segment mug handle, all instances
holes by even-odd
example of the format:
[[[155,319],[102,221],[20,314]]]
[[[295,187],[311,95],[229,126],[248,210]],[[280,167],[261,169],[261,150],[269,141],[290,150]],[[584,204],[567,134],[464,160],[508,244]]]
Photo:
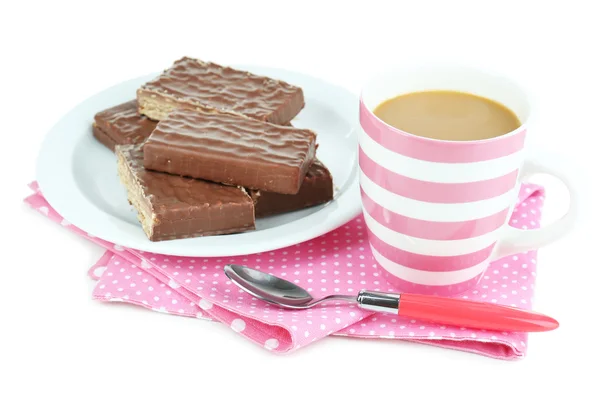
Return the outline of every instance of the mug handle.
[[[534,155],[527,157],[523,164],[519,179],[519,183],[537,173],[552,175],[562,181],[569,191],[570,197],[569,209],[561,218],[545,227],[529,230],[523,230],[512,227],[507,224],[505,226],[505,231],[499,240],[492,256],[492,261],[510,255],[538,249],[554,242],[564,236],[572,230],[577,220],[579,209],[579,198],[573,181],[564,173],[551,166],[554,165],[560,165],[566,168],[566,163],[558,158],[556,155],[550,155],[537,151]]]

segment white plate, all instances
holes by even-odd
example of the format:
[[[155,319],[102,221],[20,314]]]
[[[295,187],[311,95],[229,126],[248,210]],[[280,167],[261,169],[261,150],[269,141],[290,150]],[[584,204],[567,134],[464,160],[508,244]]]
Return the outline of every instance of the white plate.
[[[114,154],[102,145],[92,136],[91,125],[96,112],[135,98],[135,90],[157,74],[150,75],[124,82],[95,95],[78,105],[58,122],[47,135],[42,145],[37,164],[37,180],[44,195],[52,207],[68,221],[87,232],[103,239],[129,248],[163,254],[183,256],[228,256],[257,253],[285,247],[315,238],[344,224],[361,211],[357,169],[357,151],[358,99],[349,91],[315,78],[291,71],[239,64],[238,68],[284,80],[303,88],[307,105],[293,121],[294,126],[313,129],[317,134],[318,149],[317,155],[331,171],[336,189],[334,200],[327,204],[296,212],[257,220],[256,230],[238,234],[155,242],[148,241],[136,217],[136,212],[128,203],[125,190],[119,182]]]

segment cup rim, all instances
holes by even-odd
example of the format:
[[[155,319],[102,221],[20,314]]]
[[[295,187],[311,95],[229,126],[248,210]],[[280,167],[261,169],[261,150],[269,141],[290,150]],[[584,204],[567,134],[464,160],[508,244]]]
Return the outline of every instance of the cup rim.
[[[359,96],[360,108],[368,112],[371,118],[374,118],[376,121],[395,133],[414,139],[433,144],[438,143],[452,146],[463,145],[474,145],[491,143],[502,140],[520,133],[527,129],[534,113],[534,105],[532,101],[532,97],[525,85],[513,77],[494,69],[479,67],[463,63],[434,62],[420,63],[410,63],[403,65],[397,64],[378,70],[371,74],[369,79],[362,85]],[[387,123],[377,116],[366,104],[364,100],[365,90],[381,75],[401,69],[417,68],[419,67],[463,68],[479,72],[504,78],[514,84],[523,93],[530,111],[526,121],[521,123],[515,130],[502,135],[486,139],[470,140],[459,141],[453,140],[436,139],[417,135],[400,129]]]

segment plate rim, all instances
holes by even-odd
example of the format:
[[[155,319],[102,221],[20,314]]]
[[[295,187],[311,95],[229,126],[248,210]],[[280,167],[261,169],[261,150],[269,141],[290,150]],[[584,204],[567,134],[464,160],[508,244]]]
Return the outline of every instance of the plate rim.
[[[153,73],[142,75],[113,84],[89,96],[62,115],[59,119],[46,133],[42,141],[36,158],[35,175],[41,192],[52,207],[65,219],[84,231],[98,238],[131,250],[183,257],[230,257],[262,253],[300,244],[335,230],[360,214],[362,207],[360,199],[358,164],[358,151],[354,153],[355,161],[345,184],[346,188],[338,197],[321,209],[306,216],[283,225],[285,230],[292,230],[292,234],[280,235],[277,241],[267,240],[273,236],[272,228],[262,231],[252,231],[254,238],[252,243],[243,245],[234,242],[231,247],[227,247],[229,251],[221,251],[224,246],[213,248],[209,246],[180,244],[187,241],[199,241],[208,237],[201,237],[185,239],[177,239],[178,244],[174,246],[173,241],[152,242],[142,233],[144,240],[125,240],[108,237],[101,229],[96,230],[82,218],[74,218],[75,224],[68,218],[80,214],[73,209],[70,213],[68,204],[81,201],[91,204],[77,188],[76,179],[73,175],[70,181],[74,182],[67,196],[61,196],[51,184],[52,178],[47,175],[45,165],[58,157],[46,151],[58,137],[66,137],[60,131],[62,126],[78,116],[78,111],[103,94],[136,81],[149,80],[163,72],[159,71]],[[336,89],[354,100],[356,112],[351,119],[351,131],[355,137],[358,147],[358,96],[346,88],[302,72],[257,64],[232,64],[231,67],[246,70],[262,70],[264,75],[272,75],[283,74],[313,81]],[[78,143],[70,143],[65,152],[70,156],[68,161],[58,165],[61,176],[64,172],[72,175],[73,155]],[[343,207],[335,219],[327,218],[332,206]],[[92,205],[101,218],[103,214],[112,219],[119,219]],[[236,235],[225,235],[232,240],[242,238]],[[75,194],[75,200],[68,198]],[[90,124],[93,118],[90,114]],[[72,133],[77,136],[82,134]]]

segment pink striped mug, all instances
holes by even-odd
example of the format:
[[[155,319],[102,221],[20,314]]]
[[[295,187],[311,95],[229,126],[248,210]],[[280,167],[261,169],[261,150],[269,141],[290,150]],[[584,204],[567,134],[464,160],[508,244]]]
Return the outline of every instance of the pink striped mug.
[[[575,193],[569,179],[537,155],[535,159],[525,155],[526,134],[532,115],[532,105],[524,89],[511,79],[470,67],[429,65],[398,67],[379,74],[364,86],[360,97],[359,170],[363,212],[367,224],[369,241],[376,262],[385,277],[403,292],[450,295],[465,291],[476,285],[491,261],[513,254],[538,248],[554,242],[569,231],[576,219]],[[391,126],[379,119],[372,111],[382,102],[399,95],[423,90],[453,90],[472,93],[500,102],[515,112],[523,124],[513,132],[490,139],[471,141],[444,141],[415,136]],[[507,225],[519,192],[521,182],[534,173],[550,174],[560,178],[570,191],[571,199],[569,210],[561,219],[543,228],[527,230],[516,229]]]

